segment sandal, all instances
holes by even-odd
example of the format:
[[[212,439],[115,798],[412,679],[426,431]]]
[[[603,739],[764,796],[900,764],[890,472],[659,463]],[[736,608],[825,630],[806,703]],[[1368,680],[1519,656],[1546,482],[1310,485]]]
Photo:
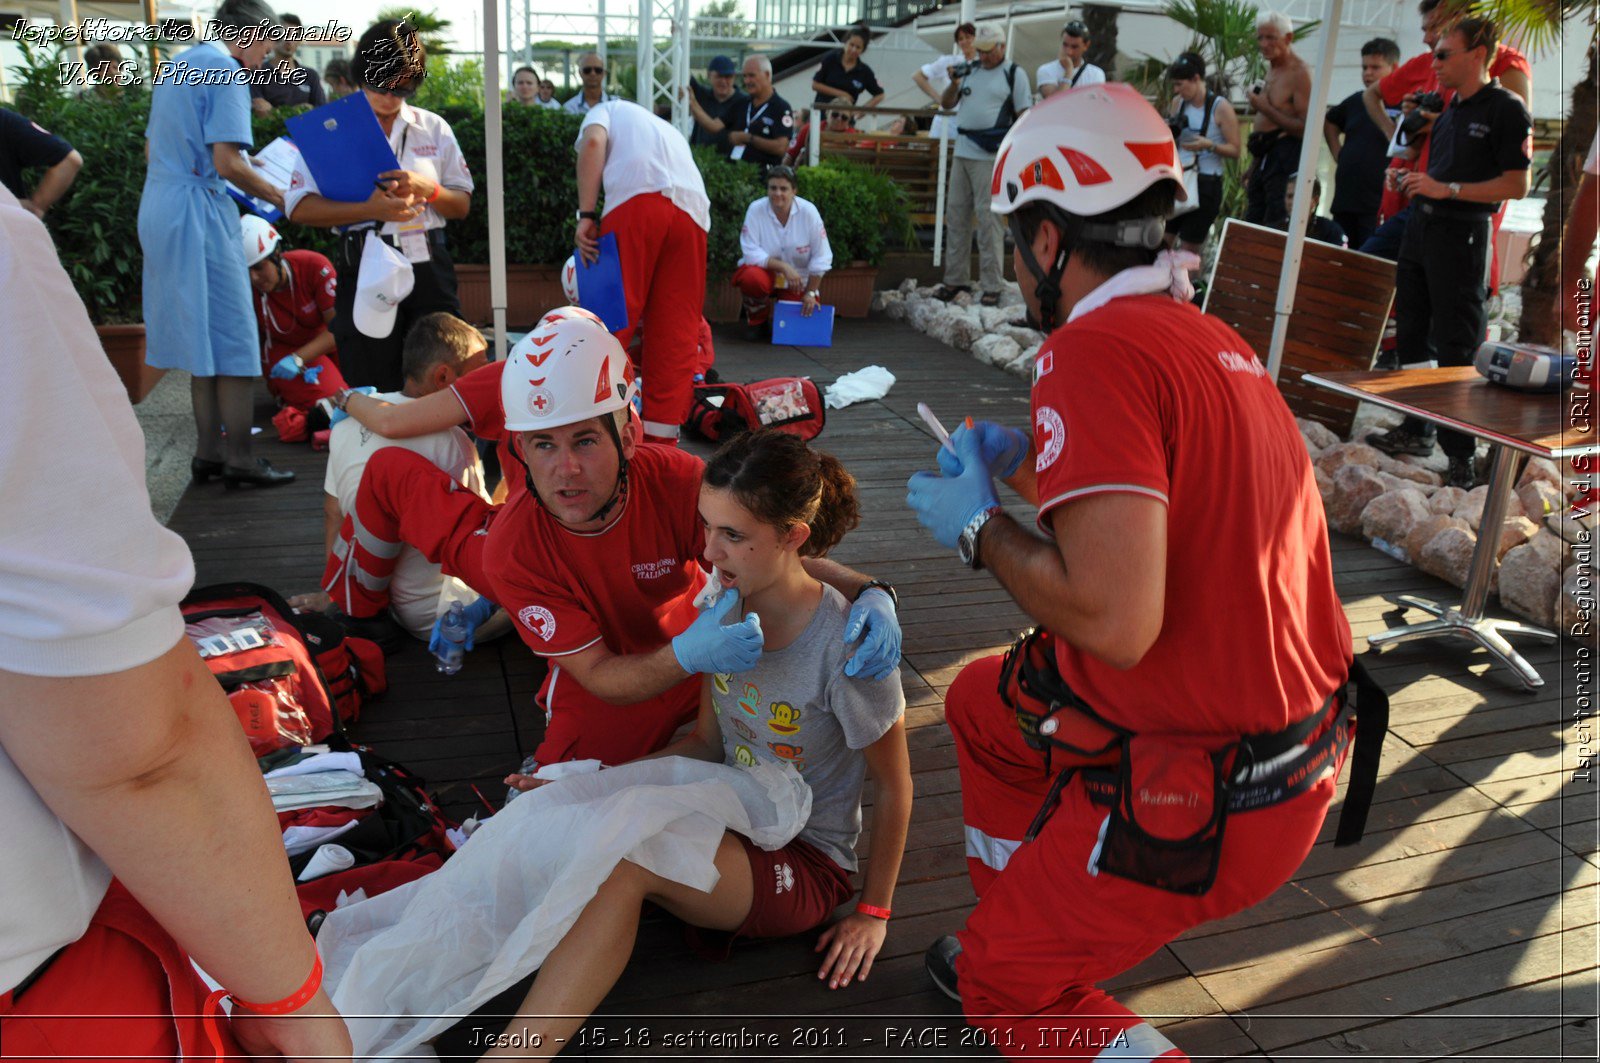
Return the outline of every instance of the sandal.
[[[971,291],[970,287],[965,285],[957,286],[950,286],[940,283],[932,293],[932,297],[943,302],[951,302],[958,294]]]
[[[999,307],[1001,299],[1001,293],[997,291],[985,291],[980,299],[980,305],[986,307]]]

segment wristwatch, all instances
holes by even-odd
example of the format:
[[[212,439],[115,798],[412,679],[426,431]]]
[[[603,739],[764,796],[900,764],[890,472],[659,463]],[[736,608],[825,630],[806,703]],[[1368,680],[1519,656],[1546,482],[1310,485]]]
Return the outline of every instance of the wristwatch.
[[[858,601],[869,589],[876,588],[884,590],[889,596],[894,605],[898,607],[898,598],[896,590],[888,581],[877,578],[873,578],[864,583],[855,595],[853,601]]]
[[[820,299],[820,290],[814,289],[810,289],[805,294],[810,296],[815,299]]]
[[[1460,195],[1462,185],[1458,182],[1450,182],[1447,187],[1448,187],[1450,194],[1450,199],[1456,199]]]
[[[600,215],[597,211],[591,210],[579,210],[576,217],[579,221],[587,219],[598,222],[600,219]]]
[[[975,515],[961,531],[958,541],[958,555],[963,563],[976,570],[983,567],[977,553],[977,539],[982,528],[994,517],[1002,513],[1004,509],[996,505],[985,508]]]

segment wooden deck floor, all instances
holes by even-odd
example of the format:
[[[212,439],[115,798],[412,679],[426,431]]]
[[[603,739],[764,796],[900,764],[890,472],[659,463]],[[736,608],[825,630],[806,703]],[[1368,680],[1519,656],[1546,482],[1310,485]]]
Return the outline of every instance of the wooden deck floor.
[[[1368,662],[1393,699],[1392,726],[1366,842],[1334,851],[1330,826],[1296,878],[1254,909],[1189,934],[1110,984],[1118,998],[1159,1025],[1194,1058],[1575,1059],[1596,1058],[1597,805],[1595,783],[1572,779],[1577,644],[1524,648],[1550,684],[1531,696],[1465,642],[1397,646]],[[950,418],[968,414],[1026,423],[1026,385],[894,323],[850,321],[831,351],[748,345],[719,329],[719,367],[730,380],[807,373],[823,383],[866,364],[884,364],[898,379],[887,400],[833,412],[818,444],[841,457],[859,480],[865,517],[834,556],[894,582],[900,591],[916,806],[887,945],[869,981],[832,994],[817,982],[810,938],[746,945],[726,964],[703,963],[685,950],[667,919],[647,920],[633,962],[572,1055],[616,1056],[905,1058],[993,1054],[964,1044],[960,1015],[925,981],[920,954],[933,938],[960,929],[973,901],[964,870],[957,771],[941,708],[942,695],[963,663],[1001,649],[1024,619],[990,577],[968,572],[919,529],[903,502],[905,478],[932,457],[914,407],[921,398]],[[445,806],[460,817],[479,807],[472,785],[498,803],[501,778],[536,741],[541,723],[531,704],[540,666],[519,643],[506,640],[476,650],[456,678],[439,677],[420,644],[390,659],[392,692],[371,705],[354,734],[428,777]],[[257,493],[191,487],[171,522],[194,550],[200,583],[248,577],[290,593],[313,588],[321,569],[321,454],[265,442],[260,450],[302,476],[289,488]],[[1451,599],[1454,590],[1353,540],[1335,537],[1337,584],[1358,643],[1393,620],[1380,594],[1407,591]],[[731,1042],[663,1050],[672,1034],[730,1036]]]

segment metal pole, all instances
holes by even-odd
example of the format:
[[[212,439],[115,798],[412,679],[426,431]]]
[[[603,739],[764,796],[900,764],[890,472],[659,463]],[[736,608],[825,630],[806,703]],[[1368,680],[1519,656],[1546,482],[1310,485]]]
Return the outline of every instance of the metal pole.
[[[485,129],[491,296],[496,361],[503,361],[507,353],[507,263],[506,259],[502,100],[501,86],[498,80],[499,26],[493,0],[484,0],[484,73]]]
[[[938,268],[942,263],[943,236],[946,210],[946,191],[949,163],[949,148],[950,129],[955,120],[952,115],[940,119],[940,135],[936,143],[939,155],[936,188],[936,210],[933,255],[933,265]]]
[[[1311,191],[1323,138],[1315,132],[1326,109],[1342,10],[1343,0],[1325,0],[1321,27],[1325,35],[1313,85],[1295,184],[1294,200],[1278,287],[1275,315],[1266,368],[1270,378],[1276,383],[1278,379],[1298,282],[1310,211]]]
[[[976,17],[976,0],[961,0],[959,22],[962,23],[975,23]]]
[[[647,108],[652,106],[651,82],[653,71],[653,0],[637,0],[638,27],[636,53],[636,101]]]
[[[812,166],[818,165],[820,157],[821,121],[822,108],[814,104],[811,109],[810,126],[808,137],[808,164]]]
[[[606,66],[609,75],[610,67],[606,52],[607,47],[606,20],[607,13],[605,0],[597,0],[597,52]]]
[[[513,79],[514,57],[512,50],[509,46],[509,37],[513,23],[513,0],[504,0],[505,13],[504,14],[506,31],[508,38],[508,46],[505,53],[506,68],[505,73],[506,83],[510,84]],[[489,10],[492,5],[492,0],[485,0],[485,47],[486,57],[485,64],[486,70],[494,65],[488,57],[489,25],[492,21]],[[523,0],[526,12],[532,0]]]

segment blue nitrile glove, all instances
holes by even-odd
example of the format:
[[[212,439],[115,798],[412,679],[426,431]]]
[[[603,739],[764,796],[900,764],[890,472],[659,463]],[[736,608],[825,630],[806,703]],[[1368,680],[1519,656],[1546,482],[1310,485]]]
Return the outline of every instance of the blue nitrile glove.
[[[848,644],[861,640],[852,657],[846,662],[844,671],[847,676],[878,680],[887,677],[897,667],[901,655],[902,635],[892,597],[880,587],[874,586],[862,593],[851,607],[844,634],[844,641]]]
[[[754,666],[760,658],[763,642],[763,636],[758,615],[750,612],[740,623],[724,626],[721,620],[738,605],[739,597],[737,590],[726,590],[708,609],[702,611],[691,626],[673,639],[671,645],[679,663],[688,673],[732,673],[744,671]]]
[[[270,376],[275,379],[286,380],[295,379],[301,375],[303,366],[297,355],[291,354],[285,356],[273,365],[270,371]]]
[[[908,480],[907,503],[915,512],[919,520],[942,545],[953,549],[957,547],[961,532],[972,519],[985,509],[999,504],[989,471],[983,461],[981,440],[977,432],[972,432],[953,442],[961,468],[954,476],[919,471]]]
[[[952,446],[958,446],[958,441],[968,434],[975,435],[980,439],[982,461],[994,479],[1006,480],[1015,473],[1026,455],[1030,440],[1024,432],[988,421],[979,421],[969,430],[963,422],[951,436]],[[940,445],[937,454],[937,462],[944,476],[959,476],[961,461],[948,449]]]
[[[330,401],[329,424],[330,428],[350,416],[346,410],[332,406]],[[375,386],[364,386],[350,389],[353,393],[371,396],[377,392]]]
[[[498,606],[486,597],[481,597],[463,609],[462,618],[466,633],[463,645],[465,652],[475,649],[475,630],[488,620],[497,610]],[[441,634],[442,624],[447,614],[442,614],[437,618],[433,627],[429,643],[429,651],[437,656],[444,644]]]
[[[315,386],[325,367],[319,366],[310,367],[303,370],[303,378],[307,384]]]

